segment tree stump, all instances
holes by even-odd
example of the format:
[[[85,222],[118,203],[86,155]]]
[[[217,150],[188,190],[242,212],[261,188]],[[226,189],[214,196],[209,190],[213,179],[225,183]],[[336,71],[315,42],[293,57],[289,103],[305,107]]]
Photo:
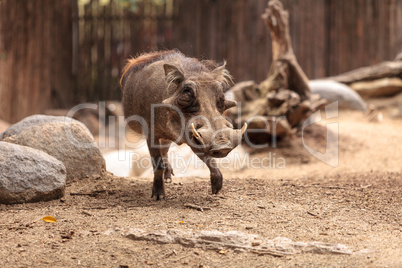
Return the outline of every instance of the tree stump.
[[[289,31],[289,15],[288,11],[284,10],[282,3],[278,0],[270,0],[262,17],[270,32],[272,39],[272,48],[273,60],[267,78],[258,85],[252,81],[242,82],[235,85],[231,90],[235,99],[240,103],[238,108],[233,108],[228,111],[228,115],[236,124],[240,125],[247,121],[249,127],[247,133],[247,137],[254,143],[265,143],[267,139],[274,137],[280,138],[292,136],[308,117],[319,108],[326,104],[325,100],[319,99],[318,95],[313,95],[310,90],[307,77],[298,63],[292,47]]]

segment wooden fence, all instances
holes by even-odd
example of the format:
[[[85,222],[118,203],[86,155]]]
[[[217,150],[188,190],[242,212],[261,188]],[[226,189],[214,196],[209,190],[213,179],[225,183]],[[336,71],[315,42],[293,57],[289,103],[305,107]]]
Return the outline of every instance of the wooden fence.
[[[125,61],[129,56],[148,51],[177,48],[187,55],[218,60],[227,60],[229,69],[236,81],[249,80],[261,81],[266,77],[271,61],[271,40],[267,29],[260,17],[264,10],[268,0],[112,0],[108,1],[90,0],[87,4],[80,6],[74,17],[74,50],[73,71],[76,78],[76,102],[91,101],[110,99],[120,99],[119,76]],[[402,48],[402,0],[283,0],[284,5],[290,11],[290,31],[296,56],[309,78],[318,78],[333,75],[386,60],[392,60]]]

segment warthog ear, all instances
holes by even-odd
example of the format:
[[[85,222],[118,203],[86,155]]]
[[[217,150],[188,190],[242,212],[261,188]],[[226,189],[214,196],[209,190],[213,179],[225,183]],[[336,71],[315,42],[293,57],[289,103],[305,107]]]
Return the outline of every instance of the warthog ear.
[[[176,84],[180,84],[183,80],[184,82],[184,76],[183,74],[176,66],[168,64],[164,64],[163,67],[164,67],[165,75],[166,79],[169,85],[172,82]]]
[[[223,74],[224,69],[225,71],[226,65],[226,61],[224,61],[221,65],[215,68],[212,72],[219,75],[219,74]]]

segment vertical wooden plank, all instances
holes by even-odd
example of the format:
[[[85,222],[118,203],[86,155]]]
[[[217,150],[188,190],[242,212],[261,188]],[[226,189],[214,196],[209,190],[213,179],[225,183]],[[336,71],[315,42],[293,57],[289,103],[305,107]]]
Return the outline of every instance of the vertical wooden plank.
[[[110,90],[107,90],[104,77],[105,61],[104,56],[105,52],[104,45],[104,37],[105,39],[104,30],[104,26],[105,22],[104,11],[105,7],[98,4],[97,15],[97,20],[98,24],[96,29],[97,35],[96,45],[97,49],[97,87],[96,91],[101,93],[100,99],[108,99],[111,97]]]
[[[90,45],[90,55],[91,67],[90,71],[91,83],[91,87],[89,92],[88,99],[94,99],[94,101],[98,101],[98,95],[100,94],[95,94],[97,85],[96,76],[97,78],[97,55],[96,51],[97,37],[97,18],[96,20],[97,5],[99,0],[91,0],[91,12],[92,18],[91,16]]]
[[[393,33],[395,37],[395,42],[394,40],[395,46],[395,50],[396,50],[395,54],[400,53],[402,52],[402,1],[398,0],[394,0],[396,1],[395,3],[396,7],[394,10],[395,14],[395,18],[394,22],[395,28]]]
[[[210,24],[208,23],[209,11],[210,0],[201,0],[201,22],[202,26],[200,28],[200,35],[201,33],[200,40],[200,50],[198,56],[198,57],[203,58],[210,58],[211,51],[209,49],[208,43],[210,42],[209,35],[211,30],[210,28]]]
[[[208,45],[208,54],[210,58],[215,59],[217,58],[219,51],[217,40],[221,30],[223,30],[218,26],[220,26],[217,22],[217,7],[218,3],[214,1],[215,2],[210,2],[208,9],[209,9],[209,16],[207,17],[208,21],[207,20],[208,26],[208,33],[209,33],[208,37],[207,37],[209,41],[207,45]]]
[[[310,78],[320,78],[325,77],[326,73],[325,66],[325,45],[326,41],[325,36],[326,38],[325,27],[325,0],[320,1],[315,13],[317,17],[313,24],[310,26],[310,30],[315,33],[316,50],[316,54],[314,50],[311,50],[311,55],[314,59],[313,66],[315,71],[311,74]]]
[[[336,50],[337,46],[336,41],[338,37],[336,33],[339,31],[336,23],[336,17],[337,3],[340,3],[332,0],[328,0],[327,11],[326,10],[327,17],[327,21],[326,25],[327,29],[327,49],[326,49],[328,57],[327,58],[327,76],[338,73],[337,72],[336,70],[337,60]]]
[[[394,51],[396,50],[395,47],[396,47],[395,40],[396,39],[394,35],[395,29],[395,10],[396,6],[395,4],[395,0],[390,0],[388,1],[387,12],[389,15],[388,14],[388,19],[387,23],[389,27],[388,26],[389,41],[390,47],[391,47],[388,52],[388,58],[389,56],[393,57],[389,54],[390,51]]]
[[[257,81],[261,81],[266,78],[269,69],[272,62],[272,54],[271,41],[268,30],[260,16],[260,15],[266,7],[266,0],[260,0],[258,7],[256,10],[255,16],[257,16],[257,22],[256,20],[257,30],[257,35],[258,49],[255,57],[257,58],[257,73],[256,77]]]
[[[85,94],[83,97],[84,99],[80,101],[84,102],[91,99],[92,91],[93,87],[92,80],[92,62],[91,58],[92,38],[92,8],[91,3],[92,5],[92,0],[84,7],[84,15],[85,25],[84,31],[83,58],[84,59],[83,66],[84,70],[83,74],[80,79],[83,83],[83,86]]]
[[[160,5],[156,6],[155,13],[156,37],[155,35],[156,41],[156,45],[158,50],[162,49],[166,49],[165,35],[167,26],[166,11],[166,1],[165,1],[160,4]]]
[[[104,16],[103,23],[103,44],[104,52],[103,56],[104,60],[103,79],[104,83],[104,87],[106,91],[110,91],[111,89],[111,48],[111,22],[112,24],[111,15],[111,9],[112,1],[114,0],[112,0],[104,7],[103,12],[103,18]]]

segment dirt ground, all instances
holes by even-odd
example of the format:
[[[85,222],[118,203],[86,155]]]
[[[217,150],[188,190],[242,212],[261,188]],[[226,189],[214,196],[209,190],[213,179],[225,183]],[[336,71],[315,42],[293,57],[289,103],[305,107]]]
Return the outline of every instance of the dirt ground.
[[[240,172],[224,171],[224,189],[216,196],[210,195],[209,180],[200,178],[174,179],[172,184],[167,185],[167,199],[158,202],[151,199],[151,178],[123,178],[107,175],[101,178],[88,178],[67,183],[65,197],[60,200],[30,204],[10,205],[0,205],[0,267],[143,267],[147,266],[160,267],[368,267],[402,267],[402,119],[391,119],[385,110],[383,123],[370,123],[363,114],[355,112],[341,112],[338,118],[330,122],[339,122],[339,164],[335,168],[322,163],[303,150],[296,139],[286,148],[271,150],[277,158],[284,157],[287,168],[245,169]],[[237,252],[230,250],[222,252],[165,244],[156,244],[144,241],[133,241],[121,235],[121,231],[130,227],[148,230],[187,229],[198,230],[238,231],[268,238],[284,237],[303,242],[315,241],[344,244],[353,251],[353,255],[335,255],[303,254],[280,257]],[[313,132],[305,142],[311,147],[319,146],[322,151],[325,132]],[[186,202],[212,208],[203,212],[183,207]],[[48,215],[54,216],[58,223],[46,223],[40,219]],[[263,151],[253,156],[263,158],[270,151]]]

